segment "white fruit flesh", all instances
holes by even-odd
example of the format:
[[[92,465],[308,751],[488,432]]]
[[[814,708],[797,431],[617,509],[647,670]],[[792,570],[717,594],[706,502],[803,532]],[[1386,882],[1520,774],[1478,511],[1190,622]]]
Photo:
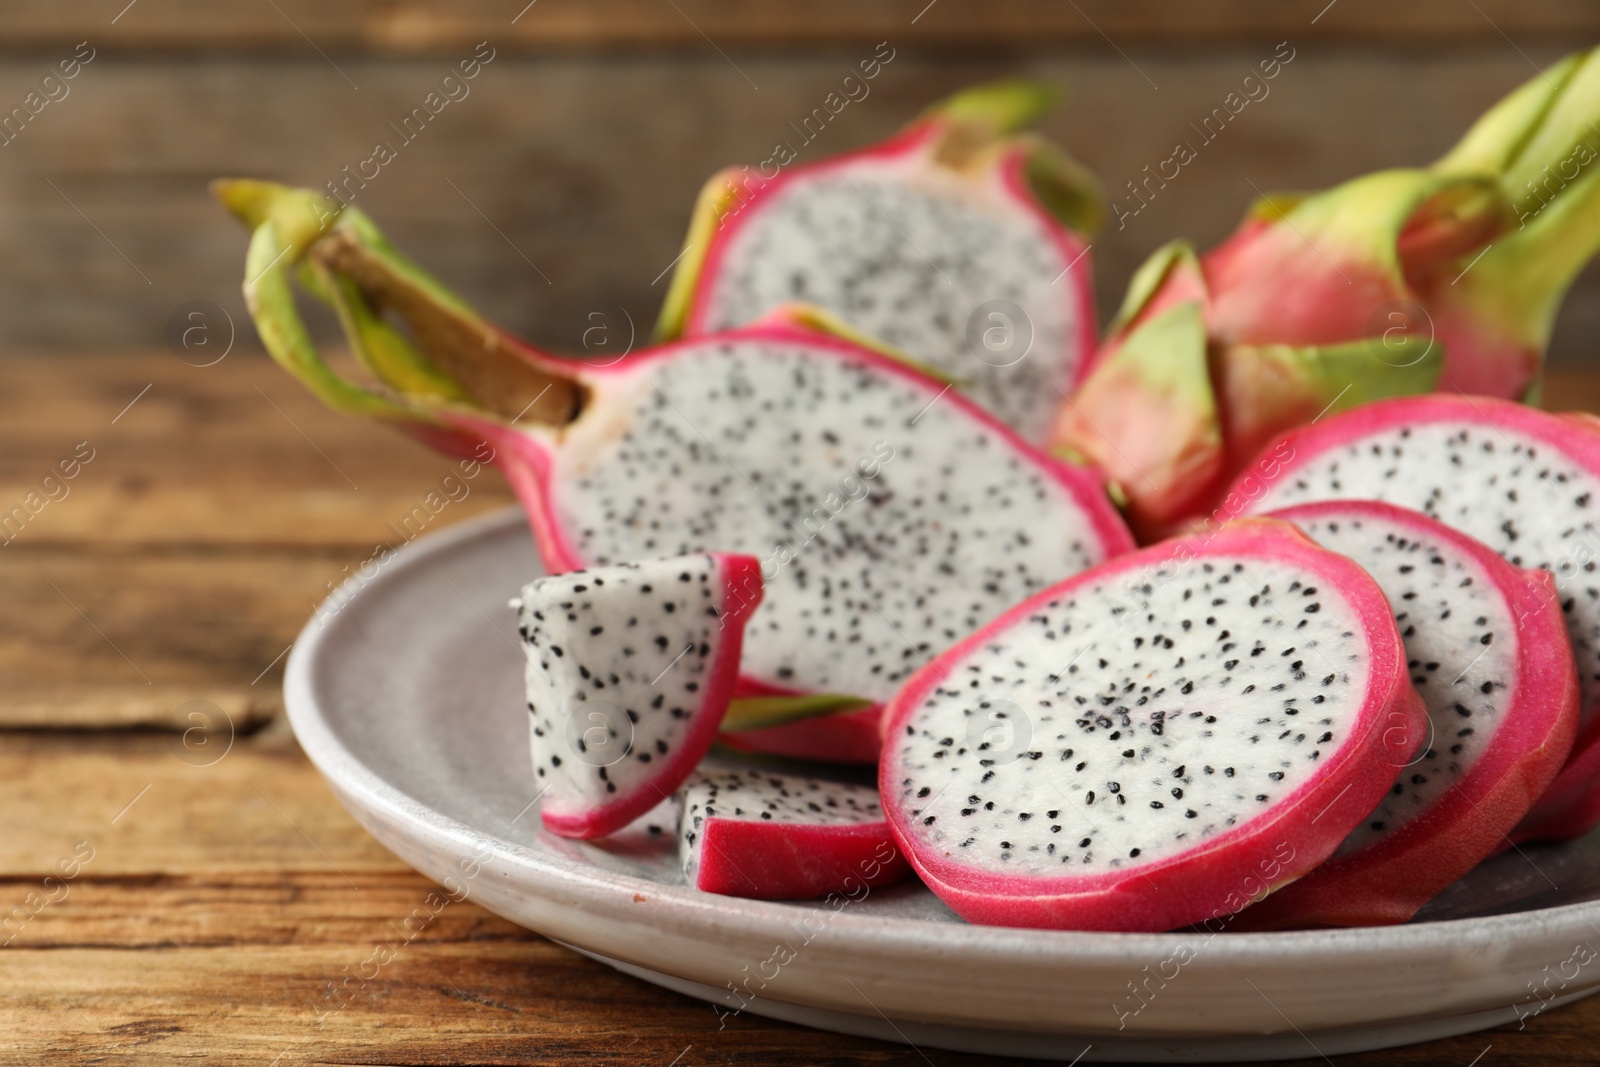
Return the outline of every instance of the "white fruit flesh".
[[[722,617],[732,608],[716,557],[704,555],[616,566],[595,572],[576,572],[534,580],[523,590],[518,620],[527,653],[526,680],[536,790],[547,791],[546,807],[567,810],[598,807],[640,788],[670,759],[704,713],[720,717],[725,707],[705,708],[707,686],[723,636]],[[675,780],[665,786],[664,797],[678,786]]]
[[[1336,855],[1350,854],[1393,832],[1440,799],[1484,754],[1507,708],[1516,702],[1516,623],[1503,594],[1479,563],[1452,546],[1420,534],[1415,526],[1366,514],[1292,520],[1319,544],[1357,561],[1373,576],[1390,601],[1406,648],[1412,683],[1427,705],[1431,730],[1428,747],[1401,771],[1390,794],[1348,837]]]
[[[1553,571],[1579,669],[1585,725],[1600,707],[1600,551],[1600,480],[1554,449],[1524,436],[1517,428],[1490,424],[1436,422],[1366,434],[1305,462],[1271,487],[1253,508],[1258,513],[1293,504],[1332,499],[1374,499],[1418,510],[1484,542],[1514,565]]]
[[[735,227],[709,279],[703,332],[746,324],[786,301],[806,301],[830,310],[861,331],[967,382],[971,396],[1031,440],[1042,438],[1084,352],[1078,352],[1079,312],[1071,297],[1076,279],[1062,277],[1071,266],[1042,218],[988,175],[985,179],[950,172],[916,157],[909,160],[857,159],[798,177],[735,212],[726,224]],[[981,304],[1005,300],[1023,310],[1027,322],[973,317]]]
[[[892,803],[906,813],[899,826],[954,862],[1015,876],[1079,875],[1140,866],[1190,850],[1268,811],[1311,778],[1335,751],[1352,742],[1351,727],[1363,713],[1369,667],[1354,611],[1336,589],[1320,588],[1303,570],[1255,558],[1212,557],[1161,572],[1116,573],[1051,602],[957,661],[888,746],[903,777]]]
[[[926,660],[1024,597],[1103,559],[1108,551],[1084,504],[1047,463],[925,381],[870,362],[820,357],[797,341],[702,341],[605,381],[591,420],[579,419],[554,455],[553,507],[578,557],[593,565],[709,549],[752,554],[763,561],[766,601],[746,632],[743,674],[778,687],[884,700]]]

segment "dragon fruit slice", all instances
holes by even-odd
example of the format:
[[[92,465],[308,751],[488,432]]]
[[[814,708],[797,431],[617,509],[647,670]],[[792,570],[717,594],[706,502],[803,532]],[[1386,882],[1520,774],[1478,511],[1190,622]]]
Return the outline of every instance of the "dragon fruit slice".
[[[1600,823],[1600,755],[1600,729],[1592,722],[1586,733],[1578,738],[1568,761],[1554,782],[1539,799],[1533,809],[1509,837],[1515,843],[1542,840],[1565,840],[1583,835]]]
[[[1319,544],[1361,563],[1386,593],[1404,642],[1413,684],[1427,705],[1431,729],[1426,749],[1400,770],[1389,793],[1324,864],[1241,914],[1232,929],[1265,929],[1323,925],[1362,925],[1405,922],[1430,898],[1506,845],[1509,835],[1558,774],[1571,749],[1577,721],[1577,678],[1552,577],[1544,571],[1515,569],[1478,541],[1414,511],[1370,501],[1332,501],[1285,508],[1270,514],[1296,525]]]
[[[749,555],[703,554],[637,563],[627,563],[535,579],[522,590],[518,622],[527,650],[526,680],[534,772],[544,826],[563,836],[586,838],[612,833],[672,795],[710,748],[733,693],[747,618],[761,600],[760,563]]]
[[[662,340],[723,330],[755,321],[784,302],[800,300],[820,305],[857,329],[962,380],[970,395],[1029,440],[1042,440],[1056,405],[1086,369],[1095,339],[1090,263],[1081,234],[1097,224],[1101,203],[1093,179],[1058,149],[1032,135],[1014,133],[1034,121],[1054,99],[1049,88],[1020,80],[977,86],[936,105],[892,139],[861,151],[771,174],[733,167],[712,177],[701,194],[657,332]]]
[[[1259,896],[1306,873],[1328,856],[1385,794],[1427,732],[1423,704],[1408,682],[1405,651],[1383,592],[1356,563],[1318,547],[1287,523],[1264,519],[1227,524],[1212,534],[1179,539],[1105,563],[1031,598],[945,653],[912,680],[890,706],[879,788],[895,835],[924,882],[964,919],[1000,925],[1155,932],[1231,915]]]
[[[1181,242],[1158,251],[1134,279],[1119,317],[1080,391],[1060,411],[1051,446],[1092,459],[1120,484],[1140,536],[1150,540],[1213,508],[1220,491],[1270,439],[1298,424],[1375,400],[1430,391],[1534,397],[1557,309],[1575,277],[1600,246],[1600,113],[1600,53],[1590,52],[1555,64],[1487,112],[1452,151],[1431,168],[1379,171],[1311,195],[1271,195],[1254,204],[1234,234],[1198,259]],[[1201,311],[1204,329],[1171,322],[1171,308],[1191,303]]]
[[[1244,477],[1231,488],[1222,505],[1231,512],[1264,512],[1300,503],[1336,499],[1372,499],[1415,508],[1483,542],[1515,565],[1552,571],[1576,661],[1581,695],[1578,740],[1571,763],[1530,816],[1530,824],[1581,832],[1600,818],[1600,779],[1586,773],[1600,727],[1600,581],[1594,576],[1600,552],[1600,421],[1588,415],[1553,415],[1513,402],[1484,397],[1436,394],[1378,403],[1292,431],[1266,450],[1274,457],[1275,478]]]
[[[892,837],[875,790],[867,787],[746,770],[695,774],[683,793],[679,838],[684,874],[689,885],[707,892],[760,899],[808,899],[835,892],[854,895],[898,880],[909,870]]]
[[[366,217],[310,194],[258,182],[222,185],[222,198],[255,227],[247,263],[246,297],[269,353],[332,406],[393,421],[444,450],[469,450],[483,440],[522,500],[546,567],[555,572],[708,550],[757,555],[765,581],[764,610],[745,636],[741,696],[819,694],[882,702],[924,661],[1018,599],[1131,546],[1131,538],[1097,477],[1039,452],[940,381],[903,362],[825,331],[819,314],[786,311],[755,326],[635,352],[605,366],[538,353],[487,323],[388,245]],[[338,310],[353,349],[379,383],[361,387],[337,375],[323,362],[294,309],[290,271]]]

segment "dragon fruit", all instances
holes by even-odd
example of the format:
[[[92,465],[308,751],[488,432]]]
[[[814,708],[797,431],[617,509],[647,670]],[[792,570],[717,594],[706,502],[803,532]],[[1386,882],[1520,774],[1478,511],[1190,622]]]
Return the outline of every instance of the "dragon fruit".
[[[755,321],[782,303],[798,300],[822,306],[851,326],[962,380],[967,393],[1031,441],[1043,440],[1055,406],[1085,371],[1095,338],[1090,259],[1081,235],[1098,223],[1101,198],[1092,178],[1060,150],[1032,135],[1014,133],[1034,121],[1053,101],[1053,92],[1032,82],[1008,81],[974,87],[935,106],[899,134],[868,149],[780,172],[731,167],[713,176],[701,193],[657,331],[662,341],[723,330]]]
[[[1399,769],[1390,792],[1323,864],[1240,915],[1233,930],[1405,922],[1431,897],[1506,845],[1509,835],[1557,775],[1571,749],[1577,721],[1577,678],[1551,574],[1512,567],[1485,545],[1417,512],[1371,501],[1331,501],[1276,510],[1271,516],[1294,523],[1320,545],[1357,561],[1376,579],[1395,611],[1414,686],[1427,705],[1430,722],[1427,749]]]
[[[821,708],[847,697],[881,703],[923,662],[1018,599],[1132,546],[1131,538],[1097,477],[1035,450],[944,383],[901,361],[828,332],[822,313],[787,309],[756,325],[640,351],[604,366],[534,351],[486,322],[388,245],[366,217],[309,193],[251,181],[221,184],[218,195],[254,228],[247,264],[246,298],[267,348],[280,363],[336,409],[383,418],[446,450],[469,451],[484,440],[523,503],[546,567],[554,572],[702,551],[757,554],[765,584],[765,607],[745,638],[740,697],[816,695]],[[363,387],[337,375],[322,360],[294,309],[290,271],[337,310],[355,353],[379,382]]]
[[[1576,662],[1581,695],[1578,739],[1569,765],[1530,815],[1528,827],[1543,826],[1564,834],[1582,833],[1600,819],[1600,779],[1592,775],[1600,725],[1600,581],[1595,576],[1600,544],[1600,421],[1589,415],[1551,415],[1517,403],[1487,397],[1437,394],[1381,402],[1295,430],[1268,447],[1277,475],[1269,479],[1246,475],[1223,497],[1223,511],[1260,513],[1296,504],[1335,499],[1373,499],[1419,510],[1485,543],[1515,566],[1548,569],[1554,577]],[[1526,827],[1512,836],[1525,839]]]
[[[1600,178],[1588,163],[1600,155],[1594,103],[1600,93],[1600,57],[1572,56],[1493,107],[1433,168],[1378,171],[1317,194],[1267,196],[1254,205],[1234,235],[1200,258],[1180,241],[1159,250],[1136,276],[1092,372],[1058,417],[1051,445],[1098,463],[1129,497],[1129,519],[1143,538],[1156,538],[1212,507],[1222,487],[1271,439],[1285,429],[1374,400],[1440,389],[1518,398],[1533,394],[1556,311],[1573,278],[1600,246]]]
[[[1356,563],[1317,546],[1287,523],[1259,518],[1114,559],[1034,596],[948,651],[913,678],[890,705],[879,789],[896,838],[923,880],[957,913],[971,921],[1016,926],[1153,932],[1225,917],[1320,864],[1381,799],[1426,735],[1426,712],[1408,680],[1405,651],[1384,593]]]
[[[680,855],[687,884],[707,892],[760,899],[808,899],[831,893],[857,894],[898,880],[909,870],[890,833],[876,791],[868,787],[746,770],[696,774],[685,788],[681,802]]]
[[[672,795],[710,749],[738,678],[742,637],[750,615],[761,599],[760,561],[743,555],[704,554],[605,567],[539,578],[526,585],[520,598],[519,626],[527,651],[526,679],[533,765],[544,825],[557,834],[583,838],[603,836],[617,830]]]
[[[1544,356],[1562,299],[1576,276],[1600,249],[1600,114],[1600,51],[1591,50],[1550,65],[1487,112],[1433,169],[1445,174],[1493,174],[1511,203],[1516,225],[1481,250],[1465,246],[1447,265],[1417,278],[1417,296],[1447,354],[1440,390],[1514,398],[1536,398]]]

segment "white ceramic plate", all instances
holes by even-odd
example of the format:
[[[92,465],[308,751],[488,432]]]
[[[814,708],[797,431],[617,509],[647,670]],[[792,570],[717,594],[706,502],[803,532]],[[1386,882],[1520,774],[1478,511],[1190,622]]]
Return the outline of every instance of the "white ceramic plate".
[[[1508,852],[1482,866],[1405,927],[1249,935],[1122,935],[1001,929],[963,924],[914,880],[835,905],[755,902],[703,894],[685,887],[676,863],[669,810],[656,836],[641,825],[603,843],[572,842],[542,832],[532,796],[518,639],[507,601],[540,567],[519,511],[508,508],[406,546],[370,580],[358,577],[328,601],[303,631],[288,662],[287,707],[299,741],[347,808],[374,836],[422,873],[490,910],[648,981],[712,1002],[717,1012],[742,1011],[915,1045],[1086,1062],[1215,1062],[1325,1055],[1404,1044],[1502,1024],[1588,994],[1600,984],[1600,840]]]

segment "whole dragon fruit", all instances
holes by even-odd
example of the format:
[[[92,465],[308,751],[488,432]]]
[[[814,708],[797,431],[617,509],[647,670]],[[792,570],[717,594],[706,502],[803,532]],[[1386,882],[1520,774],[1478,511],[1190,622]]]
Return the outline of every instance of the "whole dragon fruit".
[[[1375,578],[1396,614],[1414,686],[1427,705],[1430,722],[1426,748],[1396,772],[1390,792],[1321,866],[1245,911],[1232,930],[1404,923],[1434,895],[1506,846],[1509,836],[1552,782],[1571,751],[1578,715],[1577,676],[1551,574],[1514,568],[1483,544],[1416,511],[1356,499],[1297,505],[1270,514],[1295,524],[1322,546],[1357,561]]]
[[[1259,518],[1113,559],[1032,597],[948,651],[915,676],[889,706],[879,783],[885,810],[902,848],[930,888],[964,919],[1000,925],[1157,932],[1226,916],[1320,864],[1383,797],[1426,735],[1423,705],[1409,684],[1405,650],[1384,593],[1358,564],[1315,545],[1287,523]]]
[[[1337,499],[1378,500],[1418,510],[1483,542],[1514,565],[1551,571],[1563,611],[1578,673],[1581,698],[1577,741],[1565,769],[1513,838],[1583,833],[1600,817],[1600,671],[1600,479],[1600,419],[1587,415],[1555,415],[1497,398],[1436,394],[1382,402],[1296,429],[1267,448],[1275,476],[1245,475],[1223,497],[1223,511],[1260,514],[1293,505]]]
[[[1315,195],[1263,197],[1229,239],[1199,258],[1181,241],[1162,248],[1139,271],[1090,375],[1058,415],[1052,445],[1099,464],[1127,495],[1129,519],[1142,537],[1155,538],[1212,507],[1227,481],[1282,430],[1377,399],[1440,389],[1515,398],[1535,395],[1542,358],[1561,298],[1600,244],[1600,136],[1594,124],[1600,92],[1600,55],[1571,56],[1488,111],[1453,150],[1431,168],[1377,171]]]
[[[792,718],[795,696],[816,695],[816,711],[882,702],[922,663],[1018,599],[1132,546],[1130,537],[1097,476],[1044,455],[939,380],[907,363],[828,331],[825,315],[784,309],[756,325],[636,352],[603,366],[532,350],[482,319],[389,245],[365,217],[307,192],[256,182],[220,183],[218,194],[254,230],[247,259],[246,298],[266,347],[276,360],[335,409],[384,419],[443,449],[467,453],[483,439],[523,503],[546,567],[554,572],[698,552],[744,553],[759,557],[766,592],[759,618],[746,634],[740,696],[766,699]],[[337,376],[322,359],[294,309],[290,273],[336,309],[353,349],[377,381],[363,387]]]
[[[789,300],[818,304],[855,329],[959,379],[968,394],[1031,441],[1042,441],[1057,404],[1086,371],[1095,340],[1090,261],[1082,235],[1098,222],[1101,201],[1093,179],[1059,149],[1033,135],[1014,133],[1034,121],[1054,99],[1049,88],[1020,80],[973,87],[931,108],[897,136],[867,149],[783,170],[729,168],[711,177],[700,197],[657,331],[663,341],[752,323]]]

